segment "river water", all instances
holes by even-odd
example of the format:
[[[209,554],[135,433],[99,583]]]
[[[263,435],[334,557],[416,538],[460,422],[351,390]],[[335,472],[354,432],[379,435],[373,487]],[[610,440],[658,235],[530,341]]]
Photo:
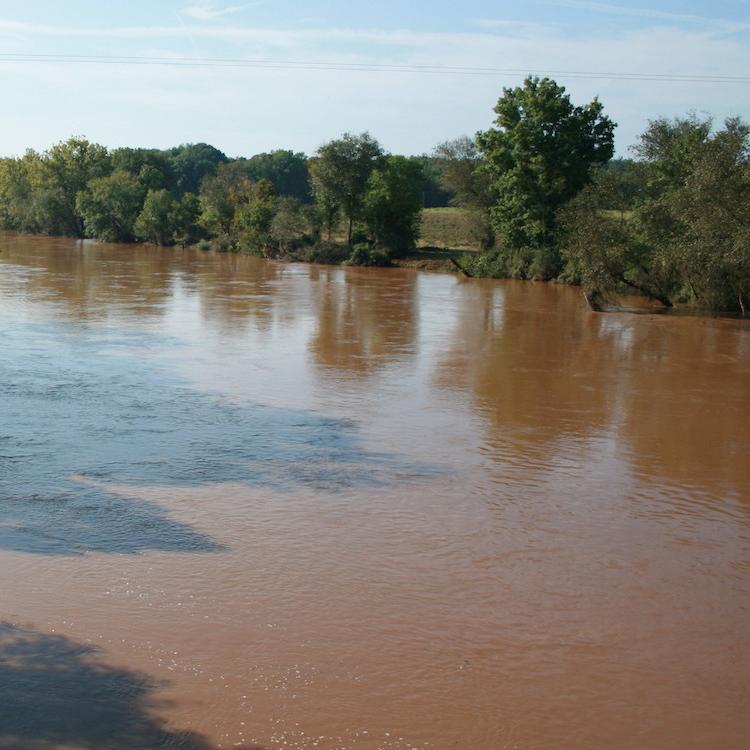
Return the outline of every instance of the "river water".
[[[0,248],[0,747],[6,750],[185,748],[461,750],[741,750],[750,742],[750,326],[741,320],[589,312],[576,289],[539,284],[467,280],[404,270],[345,269],[268,263],[254,258],[3,235]]]

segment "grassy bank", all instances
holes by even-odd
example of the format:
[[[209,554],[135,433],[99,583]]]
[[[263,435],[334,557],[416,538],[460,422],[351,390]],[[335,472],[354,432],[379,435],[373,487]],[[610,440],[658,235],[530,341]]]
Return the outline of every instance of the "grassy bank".
[[[479,251],[479,243],[472,233],[472,224],[469,211],[464,208],[426,208],[422,214],[421,236],[419,242],[419,246],[425,248],[438,248],[446,250],[458,250]]]
[[[457,269],[451,260],[459,258],[467,252],[479,252],[479,244],[472,235],[472,225],[469,212],[465,209],[448,207],[424,209],[422,215],[421,235],[416,249],[405,257],[392,261],[395,266],[447,272],[453,272]]]

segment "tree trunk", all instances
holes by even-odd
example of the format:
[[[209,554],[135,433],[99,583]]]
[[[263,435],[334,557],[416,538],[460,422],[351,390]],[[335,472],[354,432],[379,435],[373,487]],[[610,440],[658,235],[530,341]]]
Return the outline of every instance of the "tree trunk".
[[[603,312],[602,297],[598,289],[592,289],[590,290],[584,290],[583,295],[590,309],[594,312]]]
[[[451,263],[455,266],[457,270],[466,276],[470,278],[472,277],[472,274],[464,267],[460,264],[456,258],[452,257],[450,259]]]

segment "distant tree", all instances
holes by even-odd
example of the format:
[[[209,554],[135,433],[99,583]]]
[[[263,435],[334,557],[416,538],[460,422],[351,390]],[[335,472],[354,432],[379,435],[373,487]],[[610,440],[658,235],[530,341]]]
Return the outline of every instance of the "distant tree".
[[[175,241],[184,247],[197,241],[201,236],[201,231],[199,226],[200,208],[200,200],[194,193],[185,193],[176,204],[174,218],[175,225],[174,236]]]
[[[315,213],[322,232],[324,228],[329,243],[331,242],[333,233],[338,227],[341,214],[340,198],[333,182],[324,178],[325,169],[318,167],[317,162],[314,158],[310,160],[309,166],[312,177],[315,206]],[[320,179],[315,175],[320,174]]]
[[[276,197],[272,183],[268,180],[263,179],[252,185],[247,201],[237,207],[236,222],[242,244],[248,249],[255,249],[266,250],[270,245],[272,238],[272,225],[276,209]]]
[[[198,194],[202,182],[206,177],[214,174],[220,165],[229,161],[225,154],[211,145],[203,143],[187,144],[166,151],[174,181],[174,194],[179,197],[188,192]]]
[[[174,180],[171,170],[169,158],[165,152],[155,149],[133,148],[119,148],[112,151],[111,158],[113,171],[125,171],[137,178],[146,190],[172,189]]]
[[[33,206],[35,197],[28,163],[30,159],[38,160],[38,153],[29,150],[23,159],[5,158],[0,161],[0,223],[3,229],[17,230],[24,232],[44,232],[43,228],[37,223]]]
[[[433,156],[427,155],[407,157],[412,161],[418,163],[422,171],[423,178],[422,185],[422,200],[424,208],[446,207],[451,205],[452,193],[443,186],[441,179],[441,172],[438,159]]]
[[[440,143],[434,151],[434,157],[440,173],[441,185],[451,193],[450,205],[466,210],[469,233],[482,249],[486,250],[494,246],[495,238],[490,213],[494,200],[486,163],[475,141],[466,136]]]
[[[236,161],[222,164],[214,174],[204,179],[200,194],[201,213],[200,224],[214,236],[222,236],[236,241],[235,224],[236,214],[239,208],[250,200],[253,189],[253,183],[250,177],[245,163]]]
[[[557,211],[589,183],[593,166],[607,162],[612,157],[614,124],[603,112],[603,105],[596,99],[584,106],[574,106],[564,88],[548,78],[528,77],[521,88],[505,89],[496,107],[496,127],[477,135],[480,150],[486,159],[491,188],[498,199],[492,211],[493,225],[510,249],[528,252],[529,274],[549,278],[559,271],[561,261],[557,247]]]
[[[298,153],[288,150],[276,150],[271,152],[254,155],[246,161],[248,172],[254,183],[266,178],[273,186],[275,193],[279,196],[286,196],[295,198],[301,202],[308,203],[312,200],[312,196],[306,156],[302,153]]]
[[[646,174],[642,163],[627,159],[613,159],[612,161],[592,173],[592,181],[596,183],[597,189],[601,194],[601,202],[605,210],[618,211],[623,219],[625,213],[633,210],[639,201],[644,197],[647,186],[646,179]]]
[[[364,200],[364,213],[365,221],[375,244],[388,248],[394,255],[403,254],[413,249],[418,238],[421,221],[423,173],[421,163],[402,156],[387,156],[371,174]]]
[[[339,139],[333,140],[319,148],[314,159],[309,163],[315,199],[326,217],[330,235],[331,219],[340,208],[348,222],[347,242],[351,247],[353,224],[362,216],[364,196],[368,188],[369,178],[382,159],[384,153],[379,143],[367,133],[356,135],[346,133]]]
[[[310,228],[308,209],[310,209],[295,198],[283,196],[278,199],[270,229],[271,235],[279,253],[283,255],[291,251],[298,242],[303,238]]]
[[[475,141],[467,136],[440,143],[435,149],[434,156],[439,171],[441,183],[445,189],[451,193],[451,205],[463,207],[487,207],[490,203],[490,191],[488,175],[481,169],[485,161]]]
[[[86,189],[79,192],[76,204],[77,211],[83,219],[86,236],[103,241],[112,242],[131,242],[134,238],[134,223],[142,209],[145,191],[136,178],[124,171],[118,171],[109,176],[97,178],[90,181]]]

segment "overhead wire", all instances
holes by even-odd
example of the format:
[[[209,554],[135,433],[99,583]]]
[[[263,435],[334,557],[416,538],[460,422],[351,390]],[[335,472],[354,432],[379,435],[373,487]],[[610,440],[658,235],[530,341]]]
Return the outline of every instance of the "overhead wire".
[[[750,85],[750,76],[734,76],[718,74],[676,73],[659,73],[648,71],[625,72],[534,68],[529,69],[473,66],[456,66],[433,64],[355,62],[204,57],[173,57],[118,55],[97,55],[22,53],[0,53],[0,63],[42,63],[94,65],[114,65],[233,68],[316,71],[399,73],[444,75],[483,76],[514,75],[553,75],[571,78],[677,83],[730,84]]]

